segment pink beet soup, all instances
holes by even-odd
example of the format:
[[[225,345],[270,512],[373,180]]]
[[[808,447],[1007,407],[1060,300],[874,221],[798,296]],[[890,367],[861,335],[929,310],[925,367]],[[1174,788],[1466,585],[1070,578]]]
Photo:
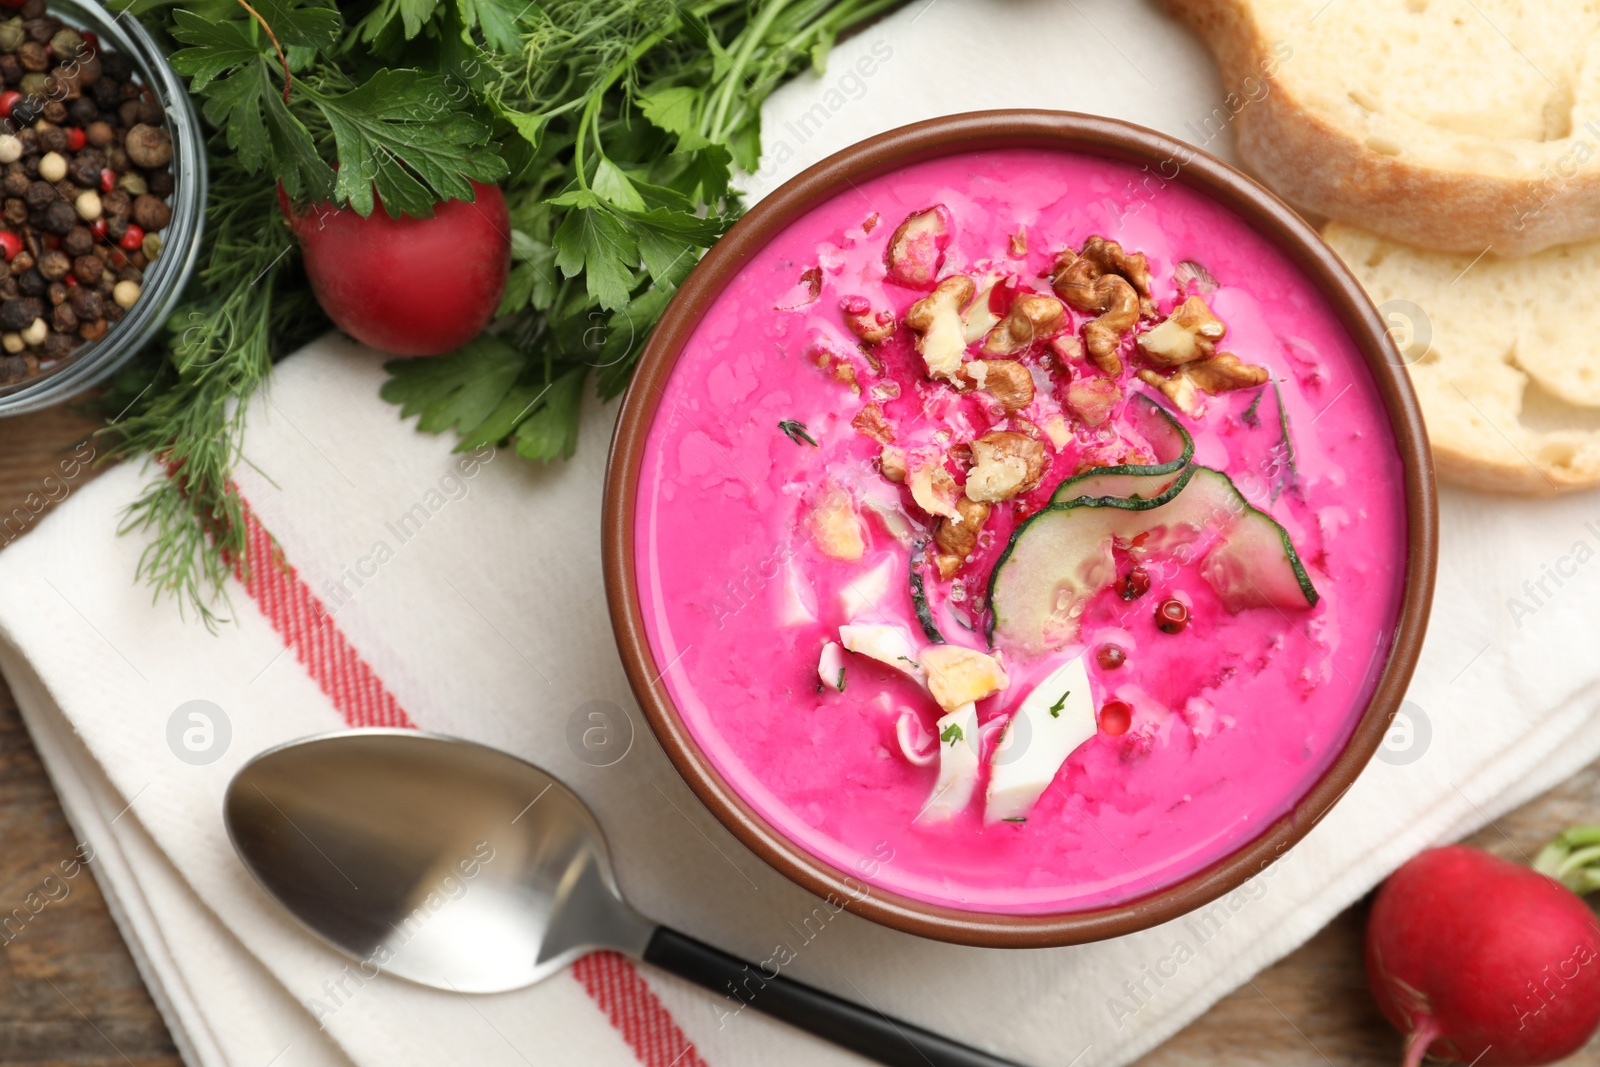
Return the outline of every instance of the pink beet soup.
[[[748,261],[701,320],[665,385],[645,449],[636,510],[636,570],[647,634],[670,696],[718,772],[774,827],[817,857],[880,888],[941,905],[981,912],[1062,913],[1118,904],[1173,884],[1234,851],[1291,808],[1341,751],[1387,662],[1402,600],[1406,537],[1401,465],[1385,410],[1360,353],[1312,282],[1252,226],[1200,192],[1174,183],[1155,189],[1135,167],[1087,155],[1033,149],[958,155],[915,164],[817,205]],[[1037,750],[1024,771],[1000,780],[1008,724],[1030,713]],[[1061,484],[1101,473],[1086,504]]]

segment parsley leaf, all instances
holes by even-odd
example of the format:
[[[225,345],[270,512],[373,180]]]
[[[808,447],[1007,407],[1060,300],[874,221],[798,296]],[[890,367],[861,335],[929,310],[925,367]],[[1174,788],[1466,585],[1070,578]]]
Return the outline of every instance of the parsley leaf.
[[[359,37],[362,42],[371,42],[391,34],[397,22],[403,31],[404,39],[409,41],[417,36],[439,7],[439,0],[382,0],[358,25]]]
[[[1067,699],[1070,695],[1070,691],[1065,691],[1062,695],[1049,709],[1050,715],[1055,718],[1059,718],[1061,712]]]
[[[587,368],[579,367],[567,372],[547,387],[542,397],[543,402],[531,416],[519,426],[516,436],[516,453],[526,459],[544,461],[570,457],[576,448],[579,417]]]
[[[638,260],[638,245],[616,216],[587,190],[577,190],[549,202],[570,208],[554,236],[555,262],[568,279],[583,273],[588,294],[605,310],[614,310],[627,304],[634,281],[634,266]]]
[[[955,723],[950,723],[940,735],[940,740],[953,746],[958,742],[964,739],[964,733],[961,727]]]
[[[482,34],[484,42],[490,49],[501,52],[515,52],[520,44],[518,25],[519,20],[533,5],[527,0],[456,0],[463,27],[462,39],[466,43],[471,43],[469,30],[476,27]]]
[[[435,434],[452,428],[464,436],[471,435],[492,415],[523,368],[526,360],[513,348],[496,337],[484,335],[448,355],[426,359],[395,360],[385,366],[391,377],[379,390],[383,399],[401,406],[401,417],[420,415],[418,429]]]
[[[307,88],[303,90],[318,107],[332,131],[340,163],[334,195],[364,216],[373,211],[374,186],[390,216],[430,217],[434,203],[440,199],[473,200],[474,194],[469,178],[488,183],[502,179],[510,172],[504,160],[487,145],[488,126],[462,112],[441,111],[440,102],[448,99],[449,86],[443,78],[416,71],[380,70],[362,85],[337,96]]]

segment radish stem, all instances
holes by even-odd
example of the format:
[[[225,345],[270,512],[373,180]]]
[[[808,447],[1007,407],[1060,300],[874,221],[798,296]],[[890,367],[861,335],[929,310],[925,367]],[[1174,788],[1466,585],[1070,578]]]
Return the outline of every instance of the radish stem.
[[[1571,828],[1556,837],[1539,852],[1532,865],[1535,870],[1556,880],[1574,892],[1582,895],[1600,890],[1600,825],[1584,825]]]

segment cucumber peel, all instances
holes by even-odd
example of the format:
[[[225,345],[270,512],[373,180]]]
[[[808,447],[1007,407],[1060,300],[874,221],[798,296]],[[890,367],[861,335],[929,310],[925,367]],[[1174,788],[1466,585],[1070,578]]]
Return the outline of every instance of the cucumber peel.
[[[1150,501],[1170,491],[1191,462],[1195,446],[1191,436],[1171,413],[1144,393],[1135,393],[1126,409],[1135,427],[1152,447],[1158,461],[1153,464],[1128,464],[1094,469],[1064,480],[1052,495],[1051,505],[1083,501],[1099,501],[1101,506],[1127,507]]]
[[[912,601],[916,617],[926,638],[934,644],[945,644],[946,640],[938,628],[928,601],[924,579],[919,569],[919,561],[922,557],[926,541],[916,542],[911,551],[909,581]]]

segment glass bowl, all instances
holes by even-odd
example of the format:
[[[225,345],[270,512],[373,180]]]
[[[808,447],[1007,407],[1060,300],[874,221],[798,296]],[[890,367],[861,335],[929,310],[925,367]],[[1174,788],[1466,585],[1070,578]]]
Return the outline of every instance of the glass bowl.
[[[0,416],[23,413],[55,404],[105,380],[161,330],[177,303],[198,259],[206,198],[207,174],[202,134],[196,112],[184,86],[153,39],[130,14],[115,15],[93,0],[47,0],[47,11],[77,29],[93,32],[107,49],[125,54],[132,62],[139,80],[150,89],[166,114],[166,127],[172,136],[174,189],[169,201],[172,220],[162,232],[162,252],[146,269],[140,300],[100,340],[82,344],[56,366],[27,380],[0,387]]]

